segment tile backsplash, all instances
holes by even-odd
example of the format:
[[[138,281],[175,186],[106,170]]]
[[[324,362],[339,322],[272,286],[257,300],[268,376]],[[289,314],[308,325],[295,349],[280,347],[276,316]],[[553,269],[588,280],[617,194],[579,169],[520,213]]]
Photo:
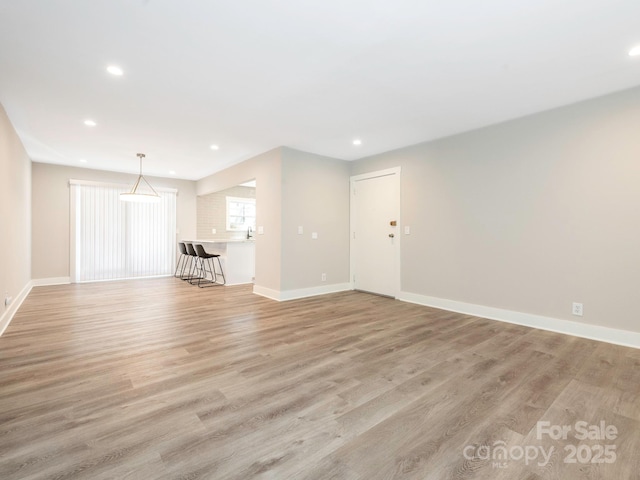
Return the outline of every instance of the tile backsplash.
[[[241,239],[246,237],[246,232],[232,232],[226,230],[226,196],[245,198],[255,198],[255,187],[236,186],[229,189],[197,197],[197,239],[203,240],[212,239]],[[212,229],[216,229],[216,234],[212,233]]]

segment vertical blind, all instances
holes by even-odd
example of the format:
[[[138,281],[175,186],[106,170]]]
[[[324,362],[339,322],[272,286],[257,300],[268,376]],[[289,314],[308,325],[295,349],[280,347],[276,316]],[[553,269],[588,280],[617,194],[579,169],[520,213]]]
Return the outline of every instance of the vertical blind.
[[[128,191],[130,187],[71,180],[71,189],[72,267],[72,281],[80,282],[168,275],[173,273],[176,244],[176,190],[158,190],[161,200],[157,203],[137,203],[120,201],[119,195]]]

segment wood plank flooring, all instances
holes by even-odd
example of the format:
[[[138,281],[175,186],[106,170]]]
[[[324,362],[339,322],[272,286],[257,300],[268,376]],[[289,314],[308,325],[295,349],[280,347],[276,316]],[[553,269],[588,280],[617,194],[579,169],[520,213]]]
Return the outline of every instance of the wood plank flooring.
[[[640,479],[640,351],[405,303],[354,291],[281,303],[253,295],[247,286],[199,289],[174,278],[34,288],[0,341],[0,479],[439,479]],[[613,425],[617,430],[616,439],[578,439],[576,421],[589,425]],[[538,434],[538,422],[571,427],[566,440]],[[603,464],[600,449],[612,444],[616,460]],[[550,455],[545,463],[540,448]]]

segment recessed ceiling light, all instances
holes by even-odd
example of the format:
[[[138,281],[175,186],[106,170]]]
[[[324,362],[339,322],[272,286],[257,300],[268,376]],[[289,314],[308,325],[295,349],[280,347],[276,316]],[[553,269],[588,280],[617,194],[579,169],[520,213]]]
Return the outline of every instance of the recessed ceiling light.
[[[175,175],[176,173],[176,171],[172,170],[168,172],[170,173],[168,174]]]
[[[88,119],[84,121],[84,123],[85,125],[93,127],[97,125],[95,121]]]
[[[85,159],[80,159],[79,162],[82,163],[87,163],[87,160]]]
[[[639,45],[637,46],[636,46],[629,51],[629,56],[639,56],[640,54],[640,45]]]
[[[115,65],[111,65],[107,67],[107,71],[111,74],[115,76],[122,76],[123,74],[123,70],[119,67]]]
[[[215,145],[211,145],[210,148],[213,150],[219,150],[219,146],[214,144]]]
[[[362,144],[362,141],[359,139],[354,139],[352,143],[354,143],[352,144],[358,146]]]

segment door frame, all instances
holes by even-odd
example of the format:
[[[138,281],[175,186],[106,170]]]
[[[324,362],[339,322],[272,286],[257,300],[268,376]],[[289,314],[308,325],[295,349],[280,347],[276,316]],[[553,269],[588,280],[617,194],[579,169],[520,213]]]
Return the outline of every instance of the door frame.
[[[355,230],[355,190],[356,182],[373,178],[388,176],[393,176],[395,180],[397,196],[396,200],[397,210],[396,214],[397,228],[397,234],[394,240],[397,240],[395,256],[395,265],[393,274],[394,278],[394,299],[399,297],[401,285],[401,236],[402,231],[401,212],[401,166],[350,176],[350,231],[349,235],[350,243],[350,272],[349,276],[351,289],[355,289],[355,283],[354,279],[355,271],[355,244],[354,240]]]

